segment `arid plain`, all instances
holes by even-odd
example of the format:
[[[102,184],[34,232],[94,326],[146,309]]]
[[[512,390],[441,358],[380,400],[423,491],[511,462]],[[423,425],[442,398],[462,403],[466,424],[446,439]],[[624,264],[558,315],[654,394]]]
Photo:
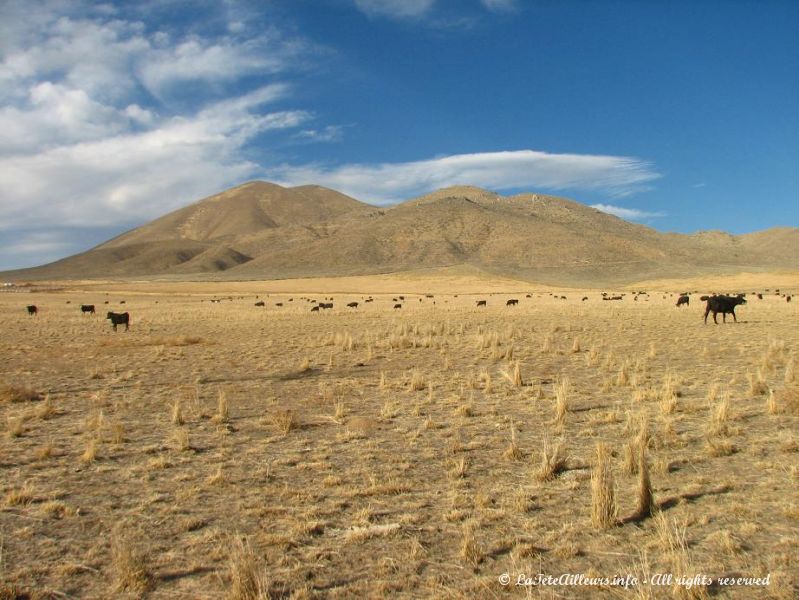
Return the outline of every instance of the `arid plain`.
[[[799,406],[799,303],[777,295],[799,289],[799,277],[762,275],[650,283],[618,289],[553,289],[507,280],[410,276],[244,283],[84,282],[0,295],[0,410],[5,431],[0,441],[0,597],[301,598],[403,597],[794,598],[797,590]],[[738,308],[738,324],[704,324],[700,293],[746,291],[748,303]],[[518,586],[519,576],[637,577],[639,585]],[[112,331],[106,310],[130,311],[131,331]],[[768,586],[720,586],[718,577],[768,578]],[[677,577],[714,577],[711,586],[677,584]],[[334,309],[311,313],[312,301],[333,297]],[[676,292],[692,291],[690,307],[676,309]],[[98,315],[81,314],[80,304],[96,304]],[[603,301],[600,292],[625,295],[621,301]],[[27,303],[40,307],[36,317],[26,315]]]

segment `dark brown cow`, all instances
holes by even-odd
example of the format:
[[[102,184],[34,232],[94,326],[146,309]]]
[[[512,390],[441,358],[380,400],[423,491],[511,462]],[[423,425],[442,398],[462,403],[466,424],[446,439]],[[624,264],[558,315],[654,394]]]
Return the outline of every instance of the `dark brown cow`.
[[[27,311],[30,316],[36,316],[38,312],[38,309],[36,305],[28,305],[27,307]]]
[[[125,331],[128,331],[129,327],[130,317],[128,312],[120,313],[108,312],[106,318],[111,321],[114,331],[117,331],[117,326],[124,324],[125,326]]]
[[[684,305],[688,307],[690,303],[690,299],[688,295],[681,295],[678,299],[676,305],[678,308]]]
[[[487,301],[485,300],[478,300],[476,304],[477,307],[482,306],[487,306]]]
[[[86,313],[95,314],[95,306],[93,305],[85,305],[81,304],[80,309],[82,313]]]

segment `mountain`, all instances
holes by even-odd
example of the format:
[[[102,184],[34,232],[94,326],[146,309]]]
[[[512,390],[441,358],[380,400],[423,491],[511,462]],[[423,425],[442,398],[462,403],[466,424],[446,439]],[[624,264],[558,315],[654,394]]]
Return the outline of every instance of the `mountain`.
[[[371,274],[465,265],[498,275],[557,284],[599,285],[665,277],[685,277],[711,273],[799,269],[799,228],[783,228],[736,236],[722,232],[701,232],[690,235],[662,233],[566,199],[540,194],[522,194],[508,197],[470,186],[449,187],[387,208],[378,208],[321,186],[283,187],[272,183],[250,182],[182,208],[77,255],[44,266],[2,274],[4,279],[43,279],[141,277],[256,279]]]

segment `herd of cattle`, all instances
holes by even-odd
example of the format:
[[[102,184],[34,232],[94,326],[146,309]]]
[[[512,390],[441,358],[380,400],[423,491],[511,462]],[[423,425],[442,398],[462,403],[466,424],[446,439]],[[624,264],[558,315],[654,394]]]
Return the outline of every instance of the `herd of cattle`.
[[[708,316],[712,312],[714,323],[717,323],[717,314],[721,313],[725,324],[727,314],[732,314],[733,320],[737,323],[735,307],[747,303],[744,292],[734,295],[717,294],[700,296],[700,300],[705,302],[704,322],[707,323]],[[118,325],[125,325],[125,330],[129,331],[130,317],[129,312],[119,313],[109,311],[106,317],[116,332]],[[311,312],[317,312],[334,308],[333,297],[326,297],[324,302],[302,296],[300,299],[312,304]],[[679,295],[676,304],[678,308],[690,305],[690,293],[684,292]],[[80,304],[80,311],[84,314],[96,314],[95,304]],[[623,300],[626,294],[612,295],[602,292],[602,300],[611,301]],[[401,309],[406,297],[401,295],[391,299],[395,303],[393,309]],[[36,305],[27,305],[27,311],[29,316],[36,316],[39,310]],[[774,293],[787,301],[791,302],[792,298],[790,294],[781,293],[778,288]],[[516,297],[506,300],[506,307],[515,306],[520,303]],[[637,301],[641,297],[649,296],[647,292],[634,292],[633,300]],[[488,307],[488,300],[476,300],[476,307]],[[353,301],[346,304],[347,308],[357,309],[360,302]],[[261,300],[255,302],[255,307],[266,307],[266,303]],[[763,293],[751,292],[758,300],[763,300]],[[567,300],[567,296],[560,296],[549,293],[555,299]],[[373,296],[363,299],[364,303],[374,302]],[[218,304],[223,299],[215,298],[209,301]],[[282,307],[284,302],[276,302],[275,307]],[[430,299],[435,298],[431,293],[424,296]],[[588,296],[583,296],[582,301],[589,300]],[[532,294],[527,294],[525,298],[532,298]],[[288,302],[293,302],[295,298],[289,298]],[[233,300],[233,297],[227,297],[226,300]],[[119,304],[126,304],[123,299]],[[424,300],[420,296],[419,303]],[[245,299],[242,295],[238,299]]]

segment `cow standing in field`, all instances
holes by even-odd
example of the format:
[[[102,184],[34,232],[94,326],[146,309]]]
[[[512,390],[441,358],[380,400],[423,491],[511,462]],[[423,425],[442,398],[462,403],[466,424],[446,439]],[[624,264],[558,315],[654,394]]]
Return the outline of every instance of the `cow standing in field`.
[[[483,306],[487,306],[487,301],[485,300],[479,300],[476,302],[476,306],[478,307]]]
[[[38,309],[36,305],[28,305],[27,307],[27,311],[29,316],[36,316],[38,312]]]
[[[506,301],[506,306],[513,306],[518,304],[518,299],[510,299]]]
[[[117,326],[124,324],[125,326],[125,331],[128,331],[129,327],[130,317],[128,312],[120,313],[108,312],[106,318],[111,321],[114,331],[117,331]]]
[[[83,305],[83,303],[80,307],[81,312],[84,313],[95,314],[95,306],[93,305]]]
[[[702,296],[700,299],[707,302],[704,318],[706,324],[708,315],[712,311],[714,321],[717,325],[717,315],[720,311],[723,316],[723,322],[726,323],[726,314],[731,314],[737,324],[737,318],[734,311],[735,307],[741,304],[745,304],[747,300],[742,296],[715,296]]]
[[[263,301],[259,301],[255,303],[254,302],[254,306],[259,307],[265,307],[265,302]]]
[[[347,307],[353,308],[357,308],[359,304],[358,302],[351,302],[347,304]]]
[[[690,299],[688,295],[681,295],[678,299],[676,305],[678,307],[684,306],[682,305],[689,306],[690,304]]]
[[[400,303],[396,304],[395,304],[393,308],[396,309],[400,309],[402,308],[402,304],[398,304]]]

